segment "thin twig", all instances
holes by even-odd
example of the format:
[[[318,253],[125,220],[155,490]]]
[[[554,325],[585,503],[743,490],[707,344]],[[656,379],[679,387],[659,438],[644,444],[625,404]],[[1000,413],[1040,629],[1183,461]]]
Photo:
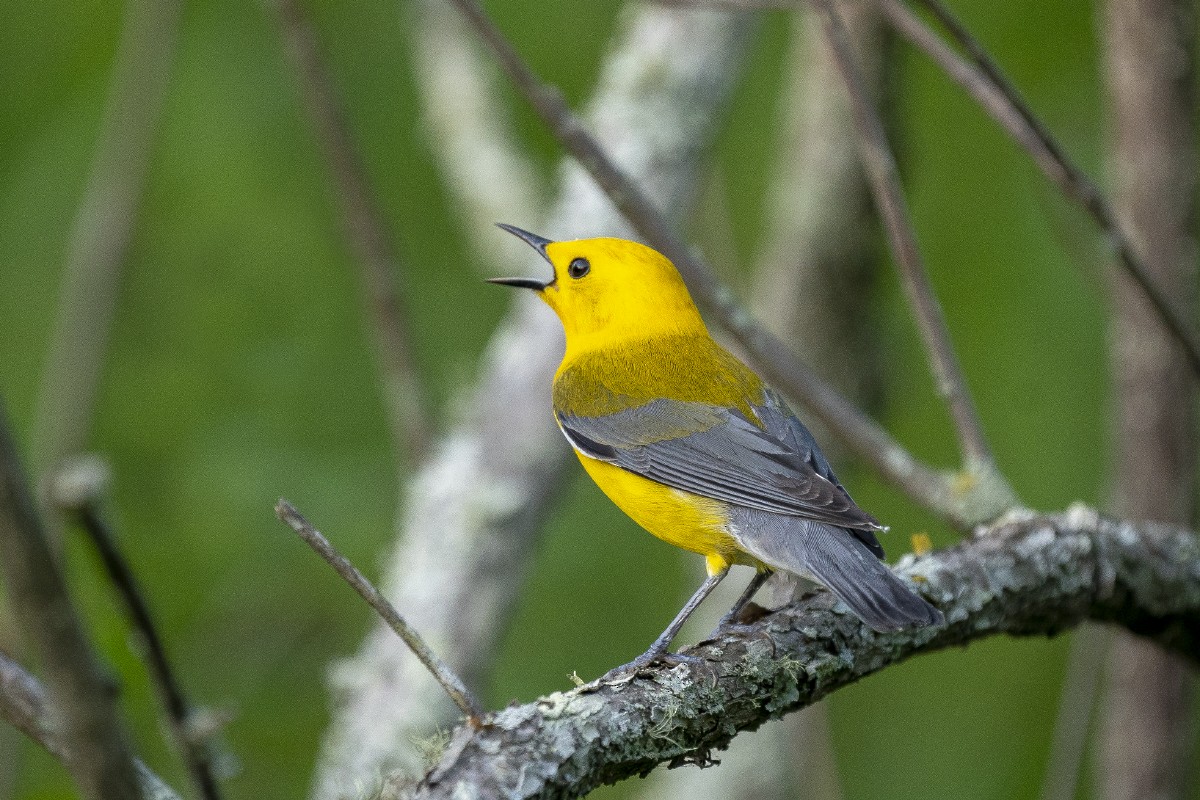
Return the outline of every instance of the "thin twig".
[[[420,381],[413,351],[409,314],[397,284],[403,272],[394,238],[390,235],[385,217],[372,190],[346,114],[320,50],[317,33],[301,4],[302,0],[272,0],[271,4],[307,109],[333,183],[344,235],[359,267],[360,282],[370,318],[376,365],[384,391],[384,401],[398,464],[401,458],[415,464],[427,451],[431,441],[430,411],[425,388]]]
[[[208,800],[219,800],[221,793],[214,773],[212,759],[205,741],[196,735],[192,723],[192,711],[168,658],[165,646],[154,622],[146,597],[99,508],[107,474],[106,464],[80,461],[65,467],[54,477],[52,497],[59,508],[73,517],[89,536],[115,589],[122,599],[132,625],[144,644],[150,675],[165,708],[172,736],[191,777],[202,797]]]
[[[483,714],[483,706],[458,677],[428,646],[416,631],[412,629],[395,608],[353,564],[347,559],[286,500],[280,499],[275,508],[277,517],[290,527],[342,577],[387,623],[438,681],[458,707],[472,719]]]
[[[939,304],[934,293],[921,257],[905,200],[900,185],[897,166],[888,144],[885,131],[860,74],[847,33],[833,0],[813,0],[821,16],[832,55],[848,92],[858,135],[860,153],[879,213],[884,225],[901,279],[930,360],[939,392],[947,401],[967,466],[991,464],[992,458],[977,411],[972,401]]]
[[[1039,169],[1069,198],[1082,206],[1107,238],[1123,269],[1128,272],[1185,352],[1192,372],[1200,376],[1200,335],[1151,274],[1131,242],[1112,207],[1096,185],[1069,157],[987,52],[945,5],[937,0],[915,0],[927,8],[975,63],[969,63],[957,54],[900,0],[876,0],[885,17],[898,32],[937,63],[948,76],[976,100],[981,106],[1030,156]],[[797,7],[802,0],[655,0],[663,5],[735,9],[784,10]]]
[[[17,456],[16,445],[5,413],[0,404],[0,568],[11,605],[23,633],[32,642],[43,665],[51,693],[54,724],[69,757],[66,763],[82,796],[91,800],[136,800],[140,795],[131,753],[117,714],[114,688],[110,679],[104,674],[88,642],[72,604],[38,516]]]
[[[1084,208],[1109,241],[1121,266],[1134,280],[1185,352],[1192,371],[1200,376],[1200,339],[1193,326],[1151,274],[1142,257],[1137,253],[1111,205],[1095,184],[1069,157],[987,52],[946,7],[936,0],[917,0],[931,12],[972,59],[974,65],[960,57],[900,0],[877,0],[884,15],[898,32],[930,57],[947,75],[970,95],[1030,156],[1041,172],[1069,198]]]
[[[880,426],[799,361],[783,342],[760,326],[737,301],[732,291],[718,280],[709,266],[679,237],[663,215],[603,151],[554,87],[542,83],[473,0],[451,0],[488,46],[504,72],[561,143],[589,173],[641,235],[676,264],[695,297],[711,311],[748,352],[765,376],[781,389],[799,398],[851,447],[864,460],[914,499],[961,528],[995,517],[1017,503],[1004,478],[992,470],[981,470],[973,482],[960,482],[917,461]]]
[[[0,651],[0,719],[5,720],[60,761],[68,761],[68,751],[50,721],[51,713],[46,690],[36,677]],[[180,800],[179,796],[141,761],[135,759],[134,764],[142,794],[142,800]]]

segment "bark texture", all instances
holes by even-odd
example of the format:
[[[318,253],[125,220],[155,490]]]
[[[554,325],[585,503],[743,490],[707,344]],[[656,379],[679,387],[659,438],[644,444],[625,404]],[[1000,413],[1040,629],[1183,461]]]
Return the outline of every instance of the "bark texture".
[[[1193,235],[1196,183],[1194,66],[1191,4],[1174,0],[1110,0],[1106,6],[1106,51],[1112,127],[1111,166],[1115,181],[1115,207],[1150,275],[1185,309],[1195,309],[1196,245]],[[1114,274],[1112,351],[1116,420],[1114,435],[1115,513],[1133,519],[1153,519],[1187,526],[1195,520],[1196,472],[1195,394],[1187,357],[1137,287],[1124,273]],[[1190,714],[1191,672],[1179,656],[1123,634],[1114,642],[1101,738],[1100,794],[1108,800],[1185,797],[1192,737]]]
[[[397,781],[384,787],[381,798],[563,798],[580,796],[600,785],[647,772],[660,763],[705,763],[714,749],[725,747],[738,731],[755,729],[769,719],[807,705],[863,677],[912,656],[998,634],[1051,636],[1089,619],[1120,624],[1200,664],[1200,540],[1191,532],[1152,523],[1135,525],[1103,518],[1089,508],[1077,507],[1062,515],[1029,517],[1002,522],[957,547],[903,560],[897,568],[946,614],[947,626],[888,635],[874,634],[823,591],[758,621],[743,632],[726,634],[689,650],[700,662],[655,670],[631,680],[600,681],[486,715],[474,726],[457,728],[438,764],[417,785]]]

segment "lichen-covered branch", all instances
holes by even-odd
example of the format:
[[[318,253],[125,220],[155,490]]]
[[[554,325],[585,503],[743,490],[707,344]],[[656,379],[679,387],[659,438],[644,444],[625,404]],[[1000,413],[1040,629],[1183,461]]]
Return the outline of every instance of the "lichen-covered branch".
[[[769,616],[739,632],[728,633],[687,651],[701,661],[648,672],[628,681],[596,682],[487,715],[475,726],[457,728],[440,762],[417,784],[387,786],[385,798],[559,798],[580,796],[600,785],[645,772],[662,763],[702,762],[740,731],[754,729],[772,717],[808,705],[844,686],[913,656],[997,635],[1053,635],[1088,619],[1119,624],[1200,664],[1200,541],[1193,532],[1156,524],[1134,524],[1108,519],[1083,506],[1061,514],[1004,520],[956,547],[902,560],[897,569],[946,614],[946,626],[891,634],[873,633],[823,591]]]

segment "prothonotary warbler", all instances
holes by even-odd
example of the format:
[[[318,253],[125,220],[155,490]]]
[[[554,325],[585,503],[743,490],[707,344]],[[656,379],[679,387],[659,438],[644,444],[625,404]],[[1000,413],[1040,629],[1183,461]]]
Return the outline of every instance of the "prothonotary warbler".
[[[566,351],[553,383],[553,408],[557,423],[592,479],[625,513],[659,539],[705,556],[708,577],[650,649],[631,664],[638,668],[662,657],[684,621],[736,563],[756,567],[756,576],[723,622],[733,619],[773,570],[782,570],[824,585],[872,629],[882,632],[942,623],[943,615],[890,572],[875,534],[882,526],[853,502],[810,433],[778,395],[751,370],[712,339],[679,273],[668,259],[645,245],[612,237],[556,242],[502,223],[501,227],[534,247],[554,269],[552,279],[500,278],[491,282],[534,290],[559,316],[566,334]]]

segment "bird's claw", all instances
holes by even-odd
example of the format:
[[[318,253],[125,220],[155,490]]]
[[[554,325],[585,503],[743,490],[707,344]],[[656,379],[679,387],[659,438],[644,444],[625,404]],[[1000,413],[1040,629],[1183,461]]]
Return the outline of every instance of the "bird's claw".
[[[749,623],[722,620],[702,641],[706,642],[715,640],[724,635],[733,633],[746,634],[753,630],[753,625]]]
[[[630,681],[638,675],[656,666],[674,667],[680,664],[697,664],[703,661],[701,657],[678,653],[650,650],[626,664],[613,668],[600,679],[607,683],[625,683]]]

